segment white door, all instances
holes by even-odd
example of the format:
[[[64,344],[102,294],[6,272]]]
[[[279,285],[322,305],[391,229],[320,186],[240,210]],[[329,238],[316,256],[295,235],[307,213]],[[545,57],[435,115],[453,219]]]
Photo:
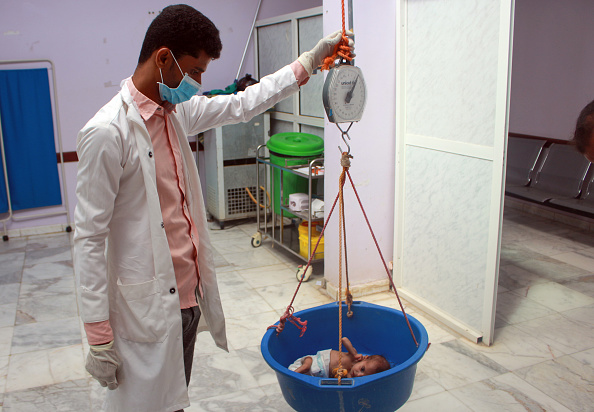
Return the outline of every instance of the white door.
[[[514,0],[401,0],[397,15],[399,43],[397,49],[397,134],[395,248],[395,277],[403,296],[472,340],[492,343],[494,326],[498,273],[508,111]]]

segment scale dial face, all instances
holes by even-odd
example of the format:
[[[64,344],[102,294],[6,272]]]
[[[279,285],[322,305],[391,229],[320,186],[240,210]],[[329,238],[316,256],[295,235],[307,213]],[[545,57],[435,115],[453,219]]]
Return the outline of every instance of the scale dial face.
[[[324,86],[322,95],[324,107],[329,120],[334,123],[339,123],[356,122],[361,120],[366,101],[366,87],[362,72],[358,67],[347,64],[343,64],[335,67],[328,74]]]

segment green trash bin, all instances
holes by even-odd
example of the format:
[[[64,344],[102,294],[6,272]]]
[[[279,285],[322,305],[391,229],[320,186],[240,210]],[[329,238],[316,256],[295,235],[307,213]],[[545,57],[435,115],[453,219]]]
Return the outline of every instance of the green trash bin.
[[[322,157],[324,150],[324,140],[318,136],[312,134],[295,132],[287,132],[272,135],[267,143],[267,147],[270,153],[270,162],[275,165],[281,166],[308,165],[310,161]],[[289,195],[295,193],[308,193],[308,179],[283,170],[283,205],[288,204]],[[280,214],[280,169],[273,167],[273,174],[274,184],[272,194],[275,214]],[[295,217],[294,215],[285,211],[283,215],[287,217]]]

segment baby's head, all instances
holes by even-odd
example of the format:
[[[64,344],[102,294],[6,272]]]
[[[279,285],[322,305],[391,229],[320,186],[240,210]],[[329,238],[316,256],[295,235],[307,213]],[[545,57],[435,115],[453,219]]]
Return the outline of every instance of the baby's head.
[[[358,377],[370,375],[384,371],[390,369],[390,364],[383,356],[379,355],[367,355],[369,356],[364,356],[362,360],[354,364],[351,369],[350,374],[349,372],[350,377]]]

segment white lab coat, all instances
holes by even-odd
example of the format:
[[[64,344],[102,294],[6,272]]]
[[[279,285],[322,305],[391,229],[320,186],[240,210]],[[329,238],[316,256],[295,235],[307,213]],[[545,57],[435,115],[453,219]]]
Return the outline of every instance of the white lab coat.
[[[114,345],[123,362],[118,373],[119,388],[107,392],[106,407],[108,411],[145,412],[161,412],[178,410],[189,405],[183,362],[180,306],[172,261],[165,232],[156,185],[154,155],[150,136],[124,82],[121,91],[88,122],[78,135],[77,150],[79,158],[77,188],[78,203],[75,212],[74,261],[79,293],[79,306],[83,322],[88,323],[109,320],[115,335]],[[197,170],[187,137],[224,124],[245,122],[298,90],[296,79],[291,67],[287,66],[237,95],[195,98],[176,107],[172,122],[179,137],[184,166],[188,207],[199,232],[198,260],[204,298],[199,300],[203,319],[218,346],[227,350],[224,318],[219,295],[201,188]]]

